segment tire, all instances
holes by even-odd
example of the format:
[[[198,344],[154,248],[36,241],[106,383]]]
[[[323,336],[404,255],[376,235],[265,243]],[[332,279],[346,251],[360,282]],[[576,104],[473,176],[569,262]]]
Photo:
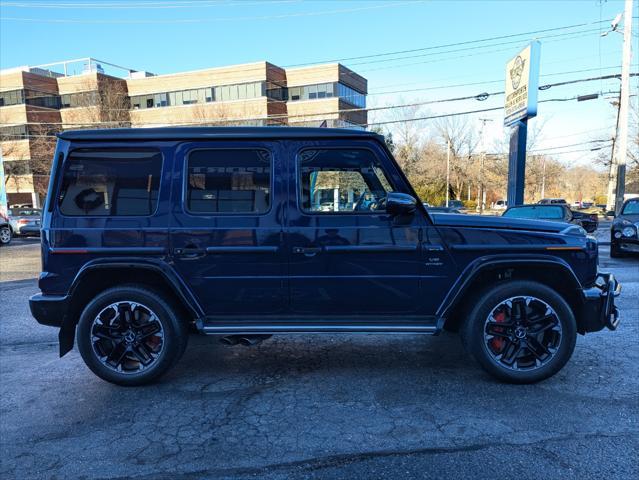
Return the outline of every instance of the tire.
[[[177,362],[184,352],[188,339],[187,325],[178,317],[176,308],[156,292],[145,287],[136,285],[125,285],[106,290],[90,301],[81,314],[77,330],[77,342],[78,348],[85,363],[97,376],[109,382],[124,386],[137,386],[152,382],[168,371]]]
[[[534,383],[550,377],[559,371],[571,357],[576,343],[576,320],[570,307],[560,295],[545,285],[533,281],[515,280],[482,291],[471,303],[467,316],[460,332],[463,344],[467,350],[487,372],[500,380],[511,383],[523,384]],[[504,327],[499,326],[499,322],[504,322]],[[522,311],[526,316],[517,313]]]
[[[9,245],[12,239],[12,234],[11,229],[7,226],[4,226],[0,227],[0,245]]]
[[[610,257],[613,258],[619,258],[623,257],[623,254],[616,243],[617,242],[611,241],[610,246]]]

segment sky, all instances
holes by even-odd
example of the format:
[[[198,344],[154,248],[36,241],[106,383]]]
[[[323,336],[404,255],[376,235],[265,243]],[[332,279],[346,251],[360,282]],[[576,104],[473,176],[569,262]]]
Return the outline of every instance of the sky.
[[[506,62],[533,39],[541,41],[541,85],[620,73],[622,36],[616,32],[601,36],[610,26],[609,21],[625,8],[622,0],[524,1],[397,1],[205,0],[94,0],[0,1],[0,68],[43,64],[77,58],[92,57],[129,68],[161,74],[266,60],[280,66],[322,63],[337,60],[369,79],[368,107],[424,102],[503,91]],[[536,139],[534,147],[567,163],[591,164],[597,155],[609,153],[609,148],[590,152],[613,135],[617,109],[610,103],[619,90],[619,80],[600,80],[550,88],[540,92],[539,100],[572,98],[578,95],[601,93],[597,100],[540,102],[537,117],[529,122],[529,130]],[[470,100],[422,105],[413,116],[428,116],[503,106],[503,95],[490,95],[486,101]],[[486,149],[497,150],[506,135],[501,110],[470,115],[471,122],[489,119],[484,131]],[[639,3],[635,0],[633,73],[639,71]],[[401,119],[408,112],[393,108],[369,114],[369,122]],[[425,131],[433,126],[432,120],[414,124]],[[639,78],[633,78],[631,94],[639,91]],[[398,55],[391,52],[412,51]]]

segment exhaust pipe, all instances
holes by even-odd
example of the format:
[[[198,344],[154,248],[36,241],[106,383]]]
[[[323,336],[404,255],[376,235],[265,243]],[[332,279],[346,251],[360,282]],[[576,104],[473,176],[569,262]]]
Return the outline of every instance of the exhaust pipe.
[[[258,334],[254,335],[232,335],[221,338],[220,341],[224,344],[230,346],[237,345],[238,343],[245,346],[254,346],[273,336],[272,335],[264,334],[261,335]]]
[[[225,345],[230,346],[237,345],[239,341],[239,337],[237,336],[228,336],[220,338],[220,342],[224,344]]]
[[[247,336],[243,336],[239,339],[239,343],[240,343],[245,346],[254,346],[271,337],[273,335],[245,335]]]

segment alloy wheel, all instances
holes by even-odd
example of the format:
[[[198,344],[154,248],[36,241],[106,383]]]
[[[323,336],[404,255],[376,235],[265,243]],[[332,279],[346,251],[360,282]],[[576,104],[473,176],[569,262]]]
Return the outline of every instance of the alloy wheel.
[[[5,227],[0,229],[0,243],[4,244],[9,242],[11,238],[11,233],[9,229]]]
[[[558,316],[554,309],[546,302],[533,296],[519,296],[507,299],[495,306],[484,322],[484,345],[491,359],[501,367],[514,371],[531,370],[539,368],[551,361],[559,349],[562,339],[562,327]]]
[[[119,373],[130,374],[138,373],[155,365],[163,352],[164,342],[164,331],[162,325],[157,316],[151,309],[144,305],[136,302],[124,300],[109,305],[100,311],[93,321],[90,334],[93,352],[104,366]]]

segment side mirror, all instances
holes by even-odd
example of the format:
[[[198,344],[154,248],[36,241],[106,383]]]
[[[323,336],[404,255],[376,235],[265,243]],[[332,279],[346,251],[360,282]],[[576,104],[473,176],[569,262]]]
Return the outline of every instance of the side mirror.
[[[386,199],[386,209],[387,213],[393,216],[412,215],[415,213],[417,202],[415,198],[407,194],[396,192],[389,192]]]

